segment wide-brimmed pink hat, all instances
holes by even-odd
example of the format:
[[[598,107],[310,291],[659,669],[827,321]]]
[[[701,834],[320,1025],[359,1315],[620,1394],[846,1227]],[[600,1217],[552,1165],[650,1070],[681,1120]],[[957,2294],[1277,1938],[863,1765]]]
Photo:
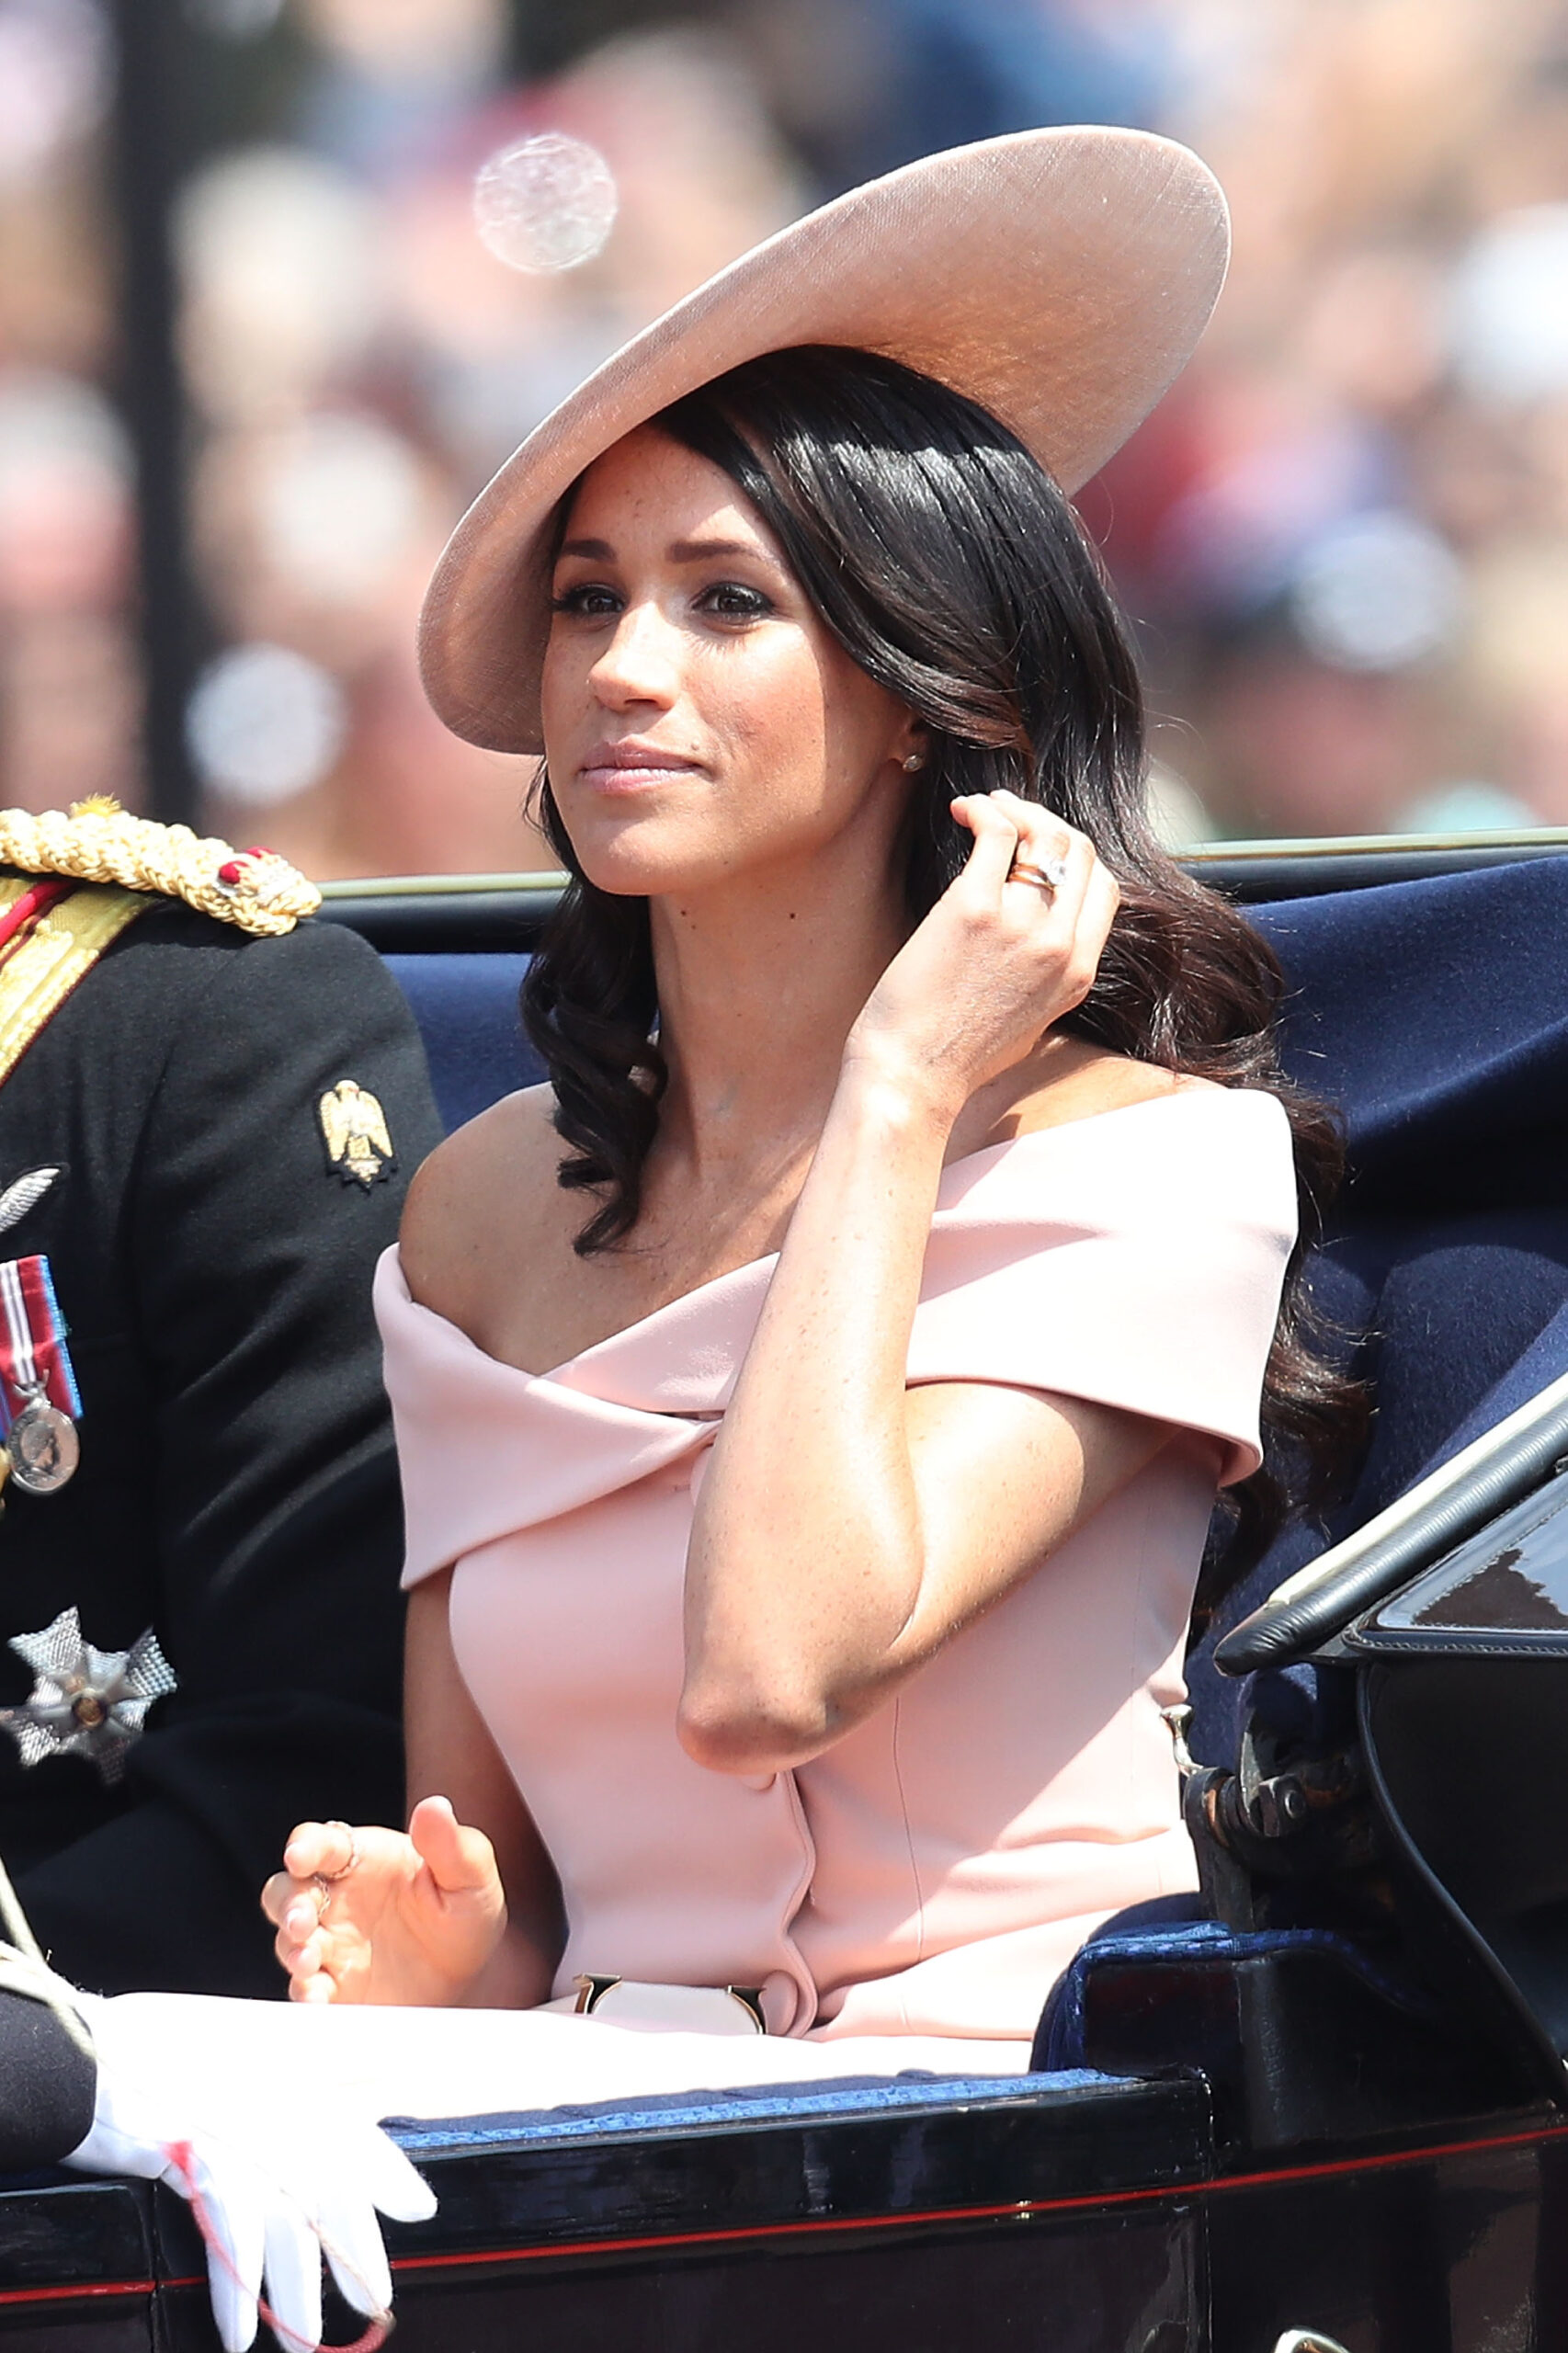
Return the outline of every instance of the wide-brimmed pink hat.
[[[550,619],[544,563],[556,503],[597,455],[670,404],[750,358],[801,345],[843,345],[890,357],[974,399],[1014,431],[1068,494],[1086,481],[1124,441],[1177,376],[1204,328],[1223,281],[1229,242],[1225,199],[1209,169],[1185,146],[1146,132],[1089,126],[1018,133],[931,155],[840,197],[759,244],[662,315],[597,369],[526,439],[461,519],[436,570],[420,622],[420,660],[426,688],[438,715],[459,734],[491,750],[540,752],[540,676]]]

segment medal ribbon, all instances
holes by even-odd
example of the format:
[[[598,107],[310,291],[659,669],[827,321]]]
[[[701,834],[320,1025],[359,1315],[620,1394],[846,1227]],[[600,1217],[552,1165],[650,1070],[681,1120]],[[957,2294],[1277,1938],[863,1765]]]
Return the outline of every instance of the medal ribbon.
[[[81,1400],[66,1344],[66,1327],[60,1313],[47,1256],[35,1256],[0,1263],[0,1437],[7,1430],[23,1404],[40,1389],[50,1403],[74,1420],[81,1417]]]

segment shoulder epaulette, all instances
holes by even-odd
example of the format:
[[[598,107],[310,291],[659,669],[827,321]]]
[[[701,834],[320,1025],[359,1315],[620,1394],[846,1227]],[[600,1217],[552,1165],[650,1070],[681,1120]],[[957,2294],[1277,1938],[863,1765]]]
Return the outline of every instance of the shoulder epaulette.
[[[260,848],[239,851],[216,837],[201,837],[182,824],[168,825],[134,816],[105,795],[73,803],[68,813],[0,810],[0,863],[34,874],[53,875],[176,898],[200,912],[256,935],[282,936],[320,907],[321,892],[278,854]]]

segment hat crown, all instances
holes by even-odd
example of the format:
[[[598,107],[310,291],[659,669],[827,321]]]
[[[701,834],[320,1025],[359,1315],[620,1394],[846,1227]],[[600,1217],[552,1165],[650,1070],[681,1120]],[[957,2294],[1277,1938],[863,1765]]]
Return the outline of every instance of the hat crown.
[[[928,156],[830,201],[745,254],[651,324],[597,369],[528,436],[461,520],[434,574],[420,626],[420,660],[427,694],[447,725],[486,749],[542,751],[538,690],[550,616],[542,554],[557,502],[596,456],[667,406],[744,361],[801,345],[835,345],[880,353],[974,399],[1017,435],[1070,494],[1102,466],[1153,406],[1186,363],[1218,299],[1229,255],[1229,217],[1218,182],[1190,149],[1149,132],[1092,127],[1017,133]]]

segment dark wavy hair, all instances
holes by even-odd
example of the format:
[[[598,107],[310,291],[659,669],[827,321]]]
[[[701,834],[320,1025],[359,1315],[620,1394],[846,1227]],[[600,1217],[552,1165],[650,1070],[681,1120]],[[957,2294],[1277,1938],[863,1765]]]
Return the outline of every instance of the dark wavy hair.
[[[1311,1502],[1327,1493],[1363,1429],[1365,1401],[1323,1356],[1301,1271],[1342,1173],[1342,1145],[1334,1118],[1284,1078],[1274,1028],[1284,983],[1272,950],[1233,905],[1187,876],[1153,838],[1147,817],[1142,698],[1130,640],[1096,557],[1067,500],[1020,440],[974,402],[892,360],[848,348],[804,346],[744,363],[664,411],[653,426],[730,476],[772,534],[802,589],[852,661],[926,723],[929,753],[910,790],[905,874],[908,917],[917,923],[962,867],[972,841],[949,813],[951,798],[1004,787],[1043,804],[1089,838],[1120,884],[1121,903],[1090,995],[1060,1028],[1168,1071],[1272,1091],[1284,1105],[1293,1135],[1301,1220],[1263,1390],[1266,1467],[1233,1493],[1238,1542],[1225,1547],[1233,1563],[1254,1553],[1283,1518],[1292,1489]],[[658,1011],[646,900],[604,893],[585,879],[542,772],[539,814],[571,879],[528,971],[522,999],[526,1030],[545,1062],[556,1097],[555,1127],[569,1148],[559,1180],[597,1199],[574,1246],[584,1256],[613,1246],[633,1229],[667,1072],[656,1040]],[[558,546],[573,495],[558,514]]]

